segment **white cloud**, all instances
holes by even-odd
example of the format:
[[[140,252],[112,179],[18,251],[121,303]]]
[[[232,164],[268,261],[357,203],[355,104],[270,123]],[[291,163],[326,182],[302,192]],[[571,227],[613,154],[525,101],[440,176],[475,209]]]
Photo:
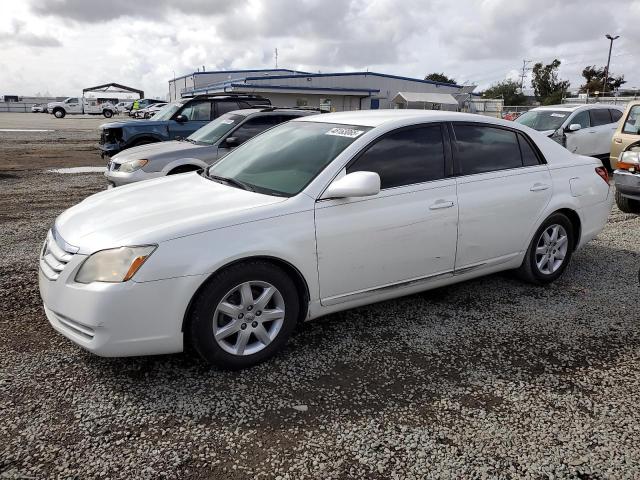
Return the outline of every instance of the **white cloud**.
[[[611,68],[614,74],[625,74],[629,86],[640,86],[640,73],[635,67],[640,56],[640,3],[621,0],[610,0],[605,10],[596,0],[485,0],[481,1],[417,0],[191,0],[176,1],[166,0],[26,0],[5,5],[0,20],[0,43],[3,49],[3,94],[28,94],[47,90],[56,95],[76,95],[83,87],[113,81],[143,89],[148,95],[164,97],[168,89],[167,80],[204,66],[208,69],[273,68],[273,48],[279,48],[279,66],[312,71],[370,70],[420,77],[432,72],[442,72],[460,81],[472,81],[484,86],[506,78],[518,78],[523,59],[547,62],[559,57],[563,62],[560,75],[579,87],[581,70],[589,64],[604,65],[608,46],[604,33],[621,34],[615,44]]]

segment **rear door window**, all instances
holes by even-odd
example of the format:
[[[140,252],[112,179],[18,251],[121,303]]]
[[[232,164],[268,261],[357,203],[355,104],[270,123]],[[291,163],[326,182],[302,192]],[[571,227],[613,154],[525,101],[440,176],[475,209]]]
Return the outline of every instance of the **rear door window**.
[[[243,108],[238,105],[238,102],[234,101],[219,101],[215,102],[216,106],[216,117],[220,116],[226,113]]]
[[[591,126],[595,127],[612,123],[611,116],[608,109],[603,108],[594,109],[590,110]]]
[[[523,134],[518,133],[517,135],[522,157],[522,165],[526,167],[527,166],[534,166],[540,164],[540,160],[538,156],[530,143]]]
[[[382,189],[414,184],[441,179],[445,177],[445,161],[441,125],[431,125],[397,131],[386,134],[372,145],[351,165],[347,169],[347,173],[359,171],[368,171],[378,173],[380,177]]]
[[[609,111],[613,122],[618,122],[619,120],[622,116],[622,112],[618,111],[620,110],[610,109]]]
[[[455,155],[461,176],[522,167],[523,163],[518,139],[515,132],[505,129],[480,125],[462,124],[453,124],[456,149]]]

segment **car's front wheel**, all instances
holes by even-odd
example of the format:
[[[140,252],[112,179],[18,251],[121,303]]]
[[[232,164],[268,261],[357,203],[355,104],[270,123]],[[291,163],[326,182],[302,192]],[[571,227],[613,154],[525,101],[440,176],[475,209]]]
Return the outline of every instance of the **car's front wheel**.
[[[573,252],[574,240],[574,230],[571,221],[563,213],[555,213],[545,220],[534,235],[529,246],[522,264],[518,271],[519,276],[526,281],[537,284],[549,284],[561,276],[570,261]]]
[[[210,279],[196,298],[190,312],[188,329],[186,330],[190,343],[205,360],[222,368],[237,369],[253,366],[271,357],[283,347],[295,327],[299,311],[299,300],[296,286],[286,272],[275,265],[264,261],[250,261],[233,265],[221,271]]]
[[[57,109],[53,111],[55,118],[64,118],[66,113],[63,109]]]

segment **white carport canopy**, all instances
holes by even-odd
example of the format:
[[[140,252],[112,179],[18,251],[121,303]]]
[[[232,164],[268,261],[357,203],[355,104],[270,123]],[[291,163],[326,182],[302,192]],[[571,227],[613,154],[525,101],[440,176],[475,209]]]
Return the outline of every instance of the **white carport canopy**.
[[[393,102],[399,104],[421,103],[424,104],[442,104],[459,106],[458,101],[451,94],[445,93],[429,93],[407,92],[400,92],[394,97]]]

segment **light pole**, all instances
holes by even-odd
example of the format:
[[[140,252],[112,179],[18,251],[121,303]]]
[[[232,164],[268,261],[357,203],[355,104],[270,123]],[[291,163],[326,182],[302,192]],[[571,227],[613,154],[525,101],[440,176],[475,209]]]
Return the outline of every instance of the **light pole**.
[[[610,45],[609,49],[607,65],[605,71],[605,78],[603,88],[603,98],[606,91],[607,85],[609,72],[609,68],[613,41],[619,38],[620,37],[619,35],[615,36],[612,36],[608,34],[604,36],[610,40]]]

